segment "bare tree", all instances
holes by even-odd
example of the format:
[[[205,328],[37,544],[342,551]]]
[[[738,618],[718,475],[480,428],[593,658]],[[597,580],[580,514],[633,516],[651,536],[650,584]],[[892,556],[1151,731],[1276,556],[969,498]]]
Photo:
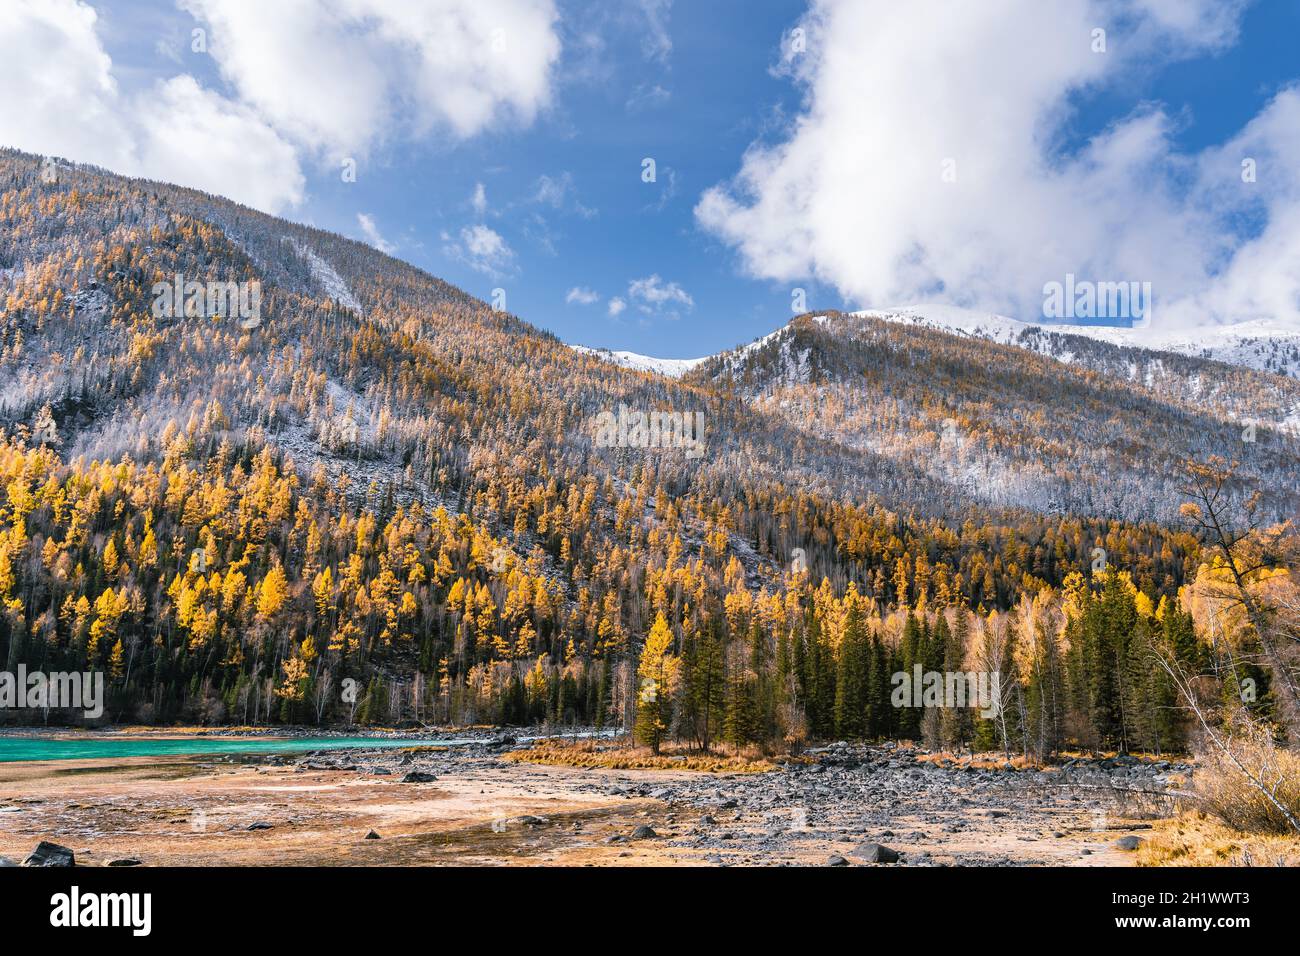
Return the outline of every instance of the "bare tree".
[[[1225,760],[1278,812],[1291,828],[1300,834],[1300,821],[1278,795],[1286,780],[1286,774],[1269,755],[1271,750],[1271,737],[1246,710],[1242,710],[1236,717],[1244,732],[1235,736],[1217,727],[1199,698],[1193,679],[1188,676],[1176,658],[1152,636],[1151,647],[1158,663],[1168,675],[1200,725],[1206,739]],[[1252,769],[1239,752],[1243,741],[1255,744],[1256,753],[1263,756],[1260,769]]]

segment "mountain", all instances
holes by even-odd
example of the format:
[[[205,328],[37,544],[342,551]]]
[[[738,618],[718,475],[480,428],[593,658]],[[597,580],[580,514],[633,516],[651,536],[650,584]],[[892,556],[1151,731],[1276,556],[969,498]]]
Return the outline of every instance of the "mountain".
[[[1271,373],[1300,377],[1300,329],[1286,324],[1262,319],[1226,325],[1205,326],[1189,330],[1163,329],[1158,326],[1132,328],[1097,325],[1075,325],[1048,323],[1029,323],[999,315],[934,304],[929,304],[859,313],[890,321],[935,329],[1023,347],[1068,362],[1074,358],[1082,338],[1129,349],[1171,353],[1217,361]]]
[[[665,359],[650,357],[627,351],[615,351],[607,349],[597,349],[584,346],[574,345],[574,350],[584,354],[592,355],[605,361],[638,371],[648,371],[674,378],[679,378],[692,369],[706,360],[706,358],[682,359]]]
[[[67,162],[50,182],[38,156],[0,150],[0,655],[47,670],[102,669],[112,676],[115,715],[144,722],[305,720],[573,722],[631,719],[637,654],[660,616],[681,646],[728,670],[733,704],[760,686],[775,694],[782,641],[812,625],[830,641],[847,607],[887,627],[901,614],[969,613],[971,629],[1096,571],[1098,551],[1154,604],[1177,593],[1197,567],[1198,542],[1175,522],[1184,460],[1224,453],[1243,461],[1224,489],[1231,501],[1261,493],[1265,517],[1296,513],[1294,436],[1271,422],[1295,411],[1295,380],[1167,354],[1135,377],[1118,347],[1098,343],[1095,361],[1067,363],[982,338],[837,312],[802,317],[759,342],[696,364],[639,370],[579,349],[365,244],[249,210],[222,198]],[[731,724],[744,742],[767,739],[793,726],[771,700]],[[835,667],[829,644],[808,667],[828,680]],[[1262,419],[1251,441],[1242,443],[1244,412]],[[344,681],[359,682],[365,693],[343,697]]]
[[[965,497],[988,504],[1131,518],[1152,514],[1170,517],[1181,477],[1180,462],[1217,454],[1242,460],[1242,472],[1267,488],[1273,515],[1284,518],[1298,502],[1294,468],[1300,407],[1300,381],[1214,362],[1078,339],[1071,363],[992,341],[995,322],[972,325],[990,335],[957,335],[920,321],[833,312],[803,316],[761,340],[707,360],[685,376],[684,382],[710,385],[741,397],[751,408],[782,419],[816,439],[870,451],[894,461],[915,465],[936,479],[957,484]]]

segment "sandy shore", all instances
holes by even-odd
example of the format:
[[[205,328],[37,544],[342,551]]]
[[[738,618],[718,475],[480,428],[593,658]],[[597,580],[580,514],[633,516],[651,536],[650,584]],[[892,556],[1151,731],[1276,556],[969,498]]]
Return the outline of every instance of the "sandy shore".
[[[877,840],[903,851],[907,862],[944,865],[1127,865],[1133,856],[1114,849],[1114,839],[1141,823],[1100,816],[1096,806],[1074,795],[1030,784],[1026,774],[1006,774],[1009,790],[994,783],[973,786],[965,774],[934,778],[935,785],[893,795],[881,806],[854,787],[828,787],[827,778],[783,774],[717,775],[692,772],[591,770],[507,762],[482,747],[438,753],[335,752],[311,758],[134,758],[0,764],[0,856],[21,860],[42,838],[70,847],[87,866],[130,857],[149,865],[821,865],[836,854],[856,863],[853,852],[862,841]],[[873,773],[942,773],[902,761],[902,771],[878,769]],[[436,776],[432,782],[402,782],[412,768]],[[631,839],[640,824],[654,828],[655,838]],[[789,796],[806,793],[808,807],[791,806]]]

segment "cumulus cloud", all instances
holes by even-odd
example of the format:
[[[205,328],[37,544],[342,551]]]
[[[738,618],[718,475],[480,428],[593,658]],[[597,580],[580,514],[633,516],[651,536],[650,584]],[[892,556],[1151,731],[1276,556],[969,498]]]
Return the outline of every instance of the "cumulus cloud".
[[[276,212],[302,200],[304,181],[294,149],[250,108],[201,88],[193,78],[183,74],[130,95],[121,92],[109,57],[98,38],[96,11],[79,0],[9,0],[0,6],[0,122],[0,142],[20,149],[93,163],[121,173],[174,182],[225,195],[258,208]]]
[[[1222,322],[1280,309],[1297,316],[1295,271],[1267,249],[1300,245],[1294,172],[1281,169],[1297,138],[1296,91],[1284,91],[1232,143],[1196,156],[1180,152],[1173,141],[1177,121],[1158,105],[1142,106],[1067,154],[1061,149],[1074,95],[1109,86],[1165,63],[1214,51],[1234,42],[1243,3],[1196,0],[1091,0],[895,3],[890,0],[814,0],[802,23],[807,50],[783,63],[806,91],[803,109],[780,142],[753,144],[734,179],[707,191],[696,205],[697,221],[736,249],[746,272],[775,281],[822,280],[856,304],[879,307],[935,298],[1030,318],[1041,315],[1044,284],[1072,274],[1097,281],[1151,281],[1156,304],[1152,325],[1200,322],[1205,309]],[[1239,164],[1246,151],[1280,161],[1262,166],[1254,194],[1241,180]],[[1229,227],[1249,208],[1268,217],[1262,236],[1240,235]],[[1097,52],[1098,29],[1105,30],[1105,52]]]
[[[638,307],[644,312],[650,313],[675,306],[681,306],[691,310],[694,306],[694,299],[677,282],[666,282],[656,273],[648,277],[630,281],[628,291],[628,299],[638,302]]]
[[[617,317],[626,309],[627,305],[626,301],[621,297],[615,296],[610,299],[607,305],[607,312],[610,317]]]
[[[279,0],[270,4],[239,0],[177,0],[205,29],[207,46],[234,96],[222,95],[186,73],[126,92],[98,35],[96,10],[84,0],[3,0],[0,13],[0,144],[90,162],[126,174],[161,179],[218,193],[274,213],[303,201],[302,155],[332,162],[361,156],[382,143],[434,134],[460,140],[507,123],[529,124],[551,101],[552,71],[561,53],[554,0],[435,0],[414,4],[399,0]]]
[[[458,241],[447,241],[444,246],[444,253],[477,271],[494,278],[509,274],[514,270],[515,254],[503,237],[486,225],[478,224],[461,229]]]
[[[378,142],[400,135],[420,136],[435,130],[463,139],[503,122],[529,123],[550,102],[552,70],[561,54],[554,0],[334,0],[277,0],[273,3],[250,3],[245,0],[181,0],[181,5],[210,27],[209,47],[224,77],[259,111],[298,142],[336,157],[363,153]]]
[[[573,287],[567,294],[565,300],[566,304],[570,304],[591,305],[599,301],[600,297],[598,293],[593,290],[582,287]]]

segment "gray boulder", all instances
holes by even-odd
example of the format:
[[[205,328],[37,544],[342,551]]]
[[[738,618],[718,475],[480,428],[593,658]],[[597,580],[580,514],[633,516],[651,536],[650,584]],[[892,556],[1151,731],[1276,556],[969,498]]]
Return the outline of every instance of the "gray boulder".
[[[881,844],[872,842],[864,842],[855,848],[850,854],[867,862],[874,863],[894,863],[901,859],[898,852]]]
[[[23,862],[22,866],[33,867],[75,867],[75,859],[73,851],[65,847],[45,841],[40,841],[33,851]]]

